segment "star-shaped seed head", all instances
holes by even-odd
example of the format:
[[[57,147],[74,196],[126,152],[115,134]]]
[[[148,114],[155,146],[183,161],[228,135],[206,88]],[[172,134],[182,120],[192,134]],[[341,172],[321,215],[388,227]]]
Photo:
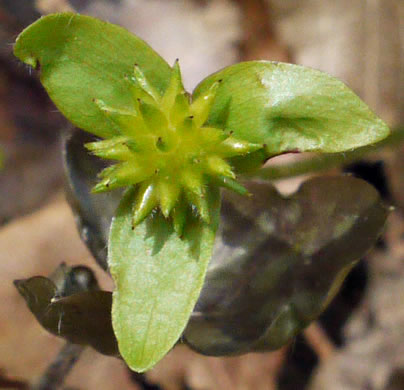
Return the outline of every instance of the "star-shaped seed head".
[[[262,145],[254,144],[234,138],[231,132],[205,125],[221,81],[214,83],[206,93],[193,100],[183,87],[179,65],[177,60],[173,67],[168,87],[162,96],[149,82],[139,67],[135,64],[133,76],[127,77],[128,87],[132,89],[134,98],[132,109],[128,111],[106,105],[103,101],[96,99],[94,101],[115,130],[115,135],[110,138],[86,144],[87,149],[98,157],[119,161],[102,171],[99,175],[102,180],[94,187],[93,192],[102,192],[125,186],[137,185],[137,195],[133,208],[133,226],[137,225],[155,209],[159,209],[166,218],[172,217],[176,232],[181,236],[189,203],[203,221],[209,222],[209,212],[206,194],[208,185],[217,185],[230,188],[242,194],[248,193],[236,180],[232,167],[226,160],[231,157],[244,155],[262,148]]]

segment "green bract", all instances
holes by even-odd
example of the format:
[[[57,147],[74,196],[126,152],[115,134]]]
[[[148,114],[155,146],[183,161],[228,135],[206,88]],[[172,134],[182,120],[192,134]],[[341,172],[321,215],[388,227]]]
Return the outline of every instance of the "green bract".
[[[143,371],[151,367],[173,347],[183,332],[200,293],[213,248],[220,212],[220,187],[227,187],[240,194],[248,194],[247,190],[236,181],[236,174],[258,169],[267,158],[290,151],[341,152],[379,141],[389,134],[387,126],[342,82],[321,72],[295,65],[261,61],[233,65],[203,80],[191,95],[184,91],[178,61],[172,68],[143,41],[121,28],[87,16],[65,13],[42,18],[22,32],[15,45],[15,55],[31,66],[41,65],[41,81],[58,108],[76,126],[98,137],[85,145],[90,154],[114,162],[99,173],[100,181],[92,183],[94,193],[104,192],[122,187],[126,190],[111,225],[108,248],[108,265],[116,286],[112,303],[112,322],[121,355],[132,369]],[[97,219],[92,213],[92,205],[75,205],[83,217],[84,224],[90,224],[87,241],[98,258],[103,258],[105,235],[99,221],[101,211],[96,207]],[[43,288],[44,281],[34,281],[33,287]],[[67,299],[54,309],[60,310],[71,301]],[[47,297],[55,288],[50,284],[46,289]],[[69,162],[80,168],[81,162],[73,159]],[[69,181],[78,182],[77,178],[69,173]],[[191,344],[196,346],[199,341],[193,339]]]

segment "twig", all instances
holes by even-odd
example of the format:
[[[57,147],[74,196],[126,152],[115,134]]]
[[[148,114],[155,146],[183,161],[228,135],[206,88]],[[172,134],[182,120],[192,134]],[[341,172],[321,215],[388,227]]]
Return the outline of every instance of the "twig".
[[[324,362],[334,355],[336,349],[334,345],[322,328],[318,322],[313,322],[304,332],[304,336],[308,343],[315,352],[321,362]]]
[[[5,373],[1,370],[0,371],[0,389],[7,389],[24,390],[28,390],[29,388],[28,384],[24,381],[18,380],[19,379],[10,378],[6,377]]]
[[[271,180],[277,180],[294,177],[305,174],[317,172],[326,170],[353,162],[381,149],[387,147],[394,147],[400,145],[404,139],[404,128],[400,128],[392,132],[392,134],[384,140],[372,145],[361,147],[350,152],[327,154],[323,154],[294,163],[277,166],[268,166],[261,169],[250,174],[245,174],[246,177],[253,177]]]
[[[83,346],[72,344],[67,342],[62,348],[58,354],[53,362],[49,365],[37,384],[32,387],[31,390],[54,390],[58,389],[62,386],[64,382],[66,377],[69,373],[80,356],[80,355],[84,348]]]

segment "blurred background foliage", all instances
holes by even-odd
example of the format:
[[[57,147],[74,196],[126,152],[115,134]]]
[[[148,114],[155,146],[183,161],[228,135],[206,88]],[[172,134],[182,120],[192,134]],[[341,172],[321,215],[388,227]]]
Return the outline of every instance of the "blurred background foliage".
[[[64,181],[60,148],[60,135],[67,132],[68,124],[51,103],[35,75],[12,56],[12,45],[19,32],[43,14],[71,10],[92,15],[124,26],[144,39],[170,63],[179,57],[187,89],[191,91],[200,79],[223,67],[241,60],[265,59],[298,63],[320,69],[342,79],[393,128],[404,125],[404,3],[400,0],[334,1],[329,0],[0,0],[0,142],[4,166],[0,174],[0,296],[3,304],[0,313],[0,388],[23,389],[36,382],[64,342],[44,332],[26,308],[11,280],[39,274],[48,275],[62,262],[87,265],[94,269],[103,288],[112,289],[107,275],[98,268],[78,237],[72,215],[62,195]],[[404,146],[398,141],[394,146],[357,156],[360,160],[339,161],[339,167],[330,167],[330,173],[349,172],[367,180],[378,189],[386,201],[396,207],[388,222],[384,237],[373,252],[353,270],[336,299],[318,321],[310,327],[290,345],[274,353],[254,354],[231,358],[208,358],[200,356],[183,347],[176,349],[145,377],[132,376],[120,360],[102,356],[87,348],[66,381],[66,386],[81,389],[228,389],[393,390],[403,388],[404,351],[404,246],[402,239],[404,232]],[[275,182],[278,189],[285,193],[294,192],[303,177]],[[286,155],[272,160],[273,165],[294,162],[302,156]]]

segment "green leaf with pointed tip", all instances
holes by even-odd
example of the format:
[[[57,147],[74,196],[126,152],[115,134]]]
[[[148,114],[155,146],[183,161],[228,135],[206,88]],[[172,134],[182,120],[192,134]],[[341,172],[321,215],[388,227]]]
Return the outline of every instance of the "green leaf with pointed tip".
[[[267,157],[290,151],[301,151],[340,152],[376,142],[386,137],[390,133],[387,125],[372,112],[364,102],[339,80],[325,73],[305,67],[291,64],[263,61],[252,61],[230,66],[208,77],[197,86],[193,95],[194,99],[206,92],[216,81],[221,80],[207,125],[218,126],[232,131],[235,138],[266,145]]]
[[[63,114],[78,127],[99,136],[109,136],[114,131],[101,111],[92,100],[100,99],[107,105],[129,110],[132,109],[133,99],[129,80],[124,77],[133,74],[135,62],[156,90],[161,93],[166,89],[170,76],[170,67],[156,52],[143,41],[122,28],[87,16],[70,13],[61,13],[43,17],[23,31],[17,39],[13,53],[24,62],[34,67],[41,65],[41,81],[52,99]]]
[[[220,205],[219,191],[212,187],[207,193],[207,199],[210,209],[210,224],[204,223],[189,211],[181,239],[174,230],[173,224],[159,213],[154,213],[132,230],[132,206],[136,192],[132,189],[127,192],[121,202],[111,226],[108,259],[110,270],[116,286],[113,296],[112,316],[114,331],[118,340],[120,352],[128,365],[135,371],[142,372],[150,368],[160,360],[175,344],[184,330],[201,290],[207,266],[211,257],[218,222]]]

